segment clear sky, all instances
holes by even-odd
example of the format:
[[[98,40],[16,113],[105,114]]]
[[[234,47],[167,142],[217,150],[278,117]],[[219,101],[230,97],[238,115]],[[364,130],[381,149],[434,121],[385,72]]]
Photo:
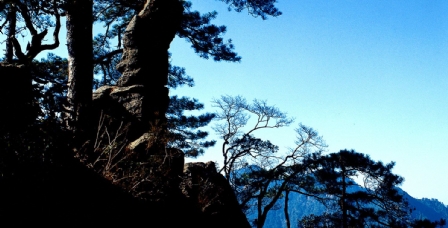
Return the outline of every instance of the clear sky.
[[[242,58],[241,63],[219,63],[199,58],[184,40],[176,38],[171,47],[174,65],[185,67],[188,74],[195,79],[195,87],[178,89],[170,93],[193,97],[204,103],[207,111],[214,111],[210,101],[223,95],[241,95],[249,101],[255,98],[265,100],[297,120],[290,128],[265,131],[266,137],[284,149],[294,146],[294,129],[300,122],[317,130],[324,138],[329,147],[328,152],[336,152],[342,149],[352,149],[370,155],[372,159],[385,162],[396,161],[394,172],[406,178],[402,188],[414,197],[436,198],[448,205],[448,164],[448,105],[448,0],[396,0],[392,1],[380,0],[280,0],[278,7],[283,12],[282,16],[264,21],[260,18],[254,18],[246,13],[228,12],[224,2],[212,0],[191,0],[194,9],[204,13],[215,10],[219,13],[214,23],[228,26],[226,37],[232,39],[238,53]],[[221,161],[219,140],[218,145],[206,151],[206,155],[196,160],[205,161]],[[66,56],[65,46],[63,41],[57,55]],[[102,27],[95,25],[95,35]],[[61,28],[61,40],[66,31]]]
[[[341,149],[352,149],[370,155],[372,159],[385,162],[396,161],[394,172],[406,178],[402,188],[414,197],[436,198],[448,204],[448,122],[448,1],[381,0],[375,1],[349,0],[328,1],[318,0],[281,0],[277,5],[284,14],[277,18],[270,18],[266,21],[252,17],[246,13],[228,12],[225,4],[219,1],[192,0],[193,8],[202,12],[217,10],[219,14],[214,24],[227,25],[226,37],[232,39],[238,53],[242,58],[241,63],[221,63],[200,59],[183,39],[177,39],[172,43],[173,64],[185,67],[196,83],[195,87],[178,89],[171,92],[197,98],[206,105],[207,110],[213,110],[209,101],[222,95],[241,95],[249,101],[255,98],[266,100],[297,120],[292,127],[266,132],[271,140],[283,148],[294,145],[294,128],[300,122],[317,130],[324,138],[329,146],[329,152],[335,152]],[[220,145],[208,150],[200,160],[220,161]]]

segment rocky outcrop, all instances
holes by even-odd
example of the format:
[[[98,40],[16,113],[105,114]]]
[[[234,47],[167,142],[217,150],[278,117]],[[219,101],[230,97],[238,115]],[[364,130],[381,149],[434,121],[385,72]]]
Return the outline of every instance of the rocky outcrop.
[[[139,159],[148,158],[150,162],[145,167],[148,171],[148,175],[139,178],[143,179],[147,178],[149,181],[141,184],[139,191],[134,191],[138,196],[157,203],[162,203],[165,207],[172,208],[169,213],[176,217],[184,216],[183,222],[192,224],[196,227],[251,227],[241,210],[231,187],[226,179],[217,172],[214,162],[202,163],[188,163],[184,165],[183,153],[173,148],[168,148],[161,151],[149,150],[152,142],[156,137],[153,132],[144,132],[145,127],[133,131],[142,133],[138,134],[124,134],[129,140],[125,146],[130,160],[134,156]],[[109,117],[110,125],[114,125],[119,119],[128,121],[131,129],[135,124],[139,127],[145,126],[141,116],[140,107],[142,98],[138,86],[118,87],[111,86],[101,88],[94,93],[95,108],[103,107],[103,111],[114,115]],[[129,182],[122,185],[129,186]]]
[[[153,124],[160,124],[162,127],[166,122],[165,115],[169,101],[167,84],[168,80],[168,50],[171,43],[180,27],[182,21],[183,9],[182,1],[176,0],[147,0],[143,8],[138,15],[134,16],[126,30],[123,39],[123,53],[121,61],[116,67],[122,74],[117,83],[118,86],[125,87],[135,85],[141,85],[145,87],[145,100],[142,99],[144,116]]]
[[[186,163],[184,167],[184,178],[181,184],[182,193],[187,197],[189,203],[200,210],[206,227],[245,227],[249,228],[251,227],[241,210],[231,187],[226,179],[216,171],[215,163],[211,162],[204,163],[200,162],[195,163]]]
[[[184,7],[181,0],[147,0],[141,11],[129,22],[123,37],[123,53],[122,58],[117,68],[122,74],[118,81],[116,86],[107,86],[99,88],[93,95],[94,115],[98,117],[97,137],[93,146],[95,149],[92,155],[79,155],[92,167],[99,167],[99,172],[103,173],[114,182],[122,182],[140,197],[143,191],[148,193],[148,186],[156,182],[153,178],[170,180],[169,187],[182,175],[177,168],[172,169],[172,164],[177,164],[179,160],[183,160],[183,154],[177,149],[165,149],[168,139],[165,114],[168,108],[169,100],[167,84],[168,76],[168,48],[181,24]],[[152,192],[157,192],[163,187],[160,181],[157,189],[150,188]],[[133,164],[123,162],[132,160]],[[103,156],[108,156],[113,159],[108,159]],[[162,192],[174,192],[168,190]]]
[[[155,201],[177,198],[171,195],[180,194],[178,187],[182,173],[183,161],[183,153],[175,149],[166,149],[167,138],[165,113],[169,104],[168,90],[166,86],[168,73],[168,52],[169,44],[172,40],[180,23],[183,9],[180,1],[164,0],[148,0],[140,13],[133,18],[127,28],[123,38],[123,53],[122,58],[116,69],[123,73],[115,86],[103,86],[93,93],[93,105],[97,118],[98,127],[94,153],[83,160],[115,183],[126,188],[136,196]],[[105,162],[107,154],[112,154],[113,160]],[[172,8],[174,1],[178,7]]]

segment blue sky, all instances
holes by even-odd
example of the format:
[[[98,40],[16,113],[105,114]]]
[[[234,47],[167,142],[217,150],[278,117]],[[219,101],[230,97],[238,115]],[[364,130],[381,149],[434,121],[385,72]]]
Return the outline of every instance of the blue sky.
[[[291,127],[264,132],[267,138],[278,144],[282,148],[293,146],[295,136],[293,128],[300,122],[317,130],[324,138],[329,146],[328,151],[335,152],[345,148],[368,154],[374,159],[385,162],[396,161],[394,172],[406,178],[402,188],[415,197],[437,198],[448,205],[448,182],[445,175],[448,171],[448,119],[448,16],[448,1],[372,1],[346,0],[331,1],[313,0],[301,1],[283,0],[277,5],[284,14],[277,18],[270,18],[266,21],[252,17],[246,13],[228,12],[225,4],[219,1],[193,0],[193,8],[202,12],[217,10],[219,14],[214,22],[219,25],[227,25],[226,37],[232,39],[237,51],[243,58],[241,63],[218,63],[197,57],[184,39],[176,39],[171,46],[174,64],[185,67],[188,73],[195,78],[196,87],[178,89],[171,93],[194,97],[203,102],[208,110],[213,110],[209,101],[222,95],[241,95],[249,101],[255,98],[265,100],[297,120]],[[220,161],[220,145],[207,151],[200,160]]]
[[[314,0],[282,0],[277,4],[284,15],[263,21],[259,18],[254,18],[246,12],[228,12],[225,4],[220,1],[191,0],[194,9],[204,13],[215,10],[219,13],[214,23],[227,26],[226,38],[232,39],[237,51],[243,58],[241,63],[216,62],[199,58],[185,40],[176,38],[172,44],[173,64],[184,67],[195,80],[195,87],[178,89],[170,93],[197,98],[204,103],[207,111],[214,111],[210,101],[223,95],[241,95],[249,101],[256,99],[266,100],[297,120],[290,128],[267,130],[262,135],[284,149],[294,146],[294,129],[300,122],[315,129],[322,135],[329,146],[328,151],[335,152],[341,149],[352,149],[370,155],[372,159],[388,162],[396,161],[394,172],[406,178],[402,188],[416,198],[436,198],[448,205],[447,182],[448,166],[444,164],[448,161],[448,39],[448,2],[443,0],[424,1],[400,0],[391,1],[343,0],[332,1]],[[218,145],[207,151],[200,161],[221,161],[219,140]],[[55,52],[62,56],[66,56],[65,44]],[[94,33],[100,32],[101,26],[96,24]],[[60,39],[64,37],[66,29],[62,28]]]

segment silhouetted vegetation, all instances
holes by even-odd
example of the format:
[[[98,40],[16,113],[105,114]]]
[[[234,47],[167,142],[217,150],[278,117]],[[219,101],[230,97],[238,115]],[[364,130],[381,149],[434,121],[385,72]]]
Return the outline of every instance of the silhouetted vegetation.
[[[299,124],[295,132],[297,139],[293,147],[284,153],[273,143],[256,135],[261,129],[272,129],[288,126],[294,121],[277,108],[257,99],[250,103],[241,97],[223,96],[212,103],[220,110],[216,113],[206,113],[195,116],[185,112],[203,109],[203,105],[195,98],[174,96],[168,97],[168,90],[186,85],[192,87],[195,83],[182,67],[171,65],[168,48],[175,36],[186,39],[199,57],[216,61],[238,62],[242,59],[235,51],[231,40],[223,37],[227,27],[211,24],[217,12],[202,13],[193,10],[191,2],[182,0],[120,0],[60,1],[17,0],[13,1],[0,1],[0,30],[5,32],[6,51],[0,69],[2,80],[0,91],[0,103],[5,114],[0,123],[0,213],[3,221],[15,221],[17,226],[42,225],[63,227],[70,226],[138,226],[150,214],[152,223],[159,223],[166,227],[175,227],[177,220],[184,222],[186,226],[208,227],[218,217],[226,224],[225,217],[237,200],[242,211],[256,215],[252,222],[255,227],[263,227],[270,211],[283,208],[287,227],[291,226],[288,209],[289,193],[297,193],[312,197],[327,207],[329,213],[305,216],[300,222],[303,227],[433,227],[445,225],[445,220],[433,221],[426,219],[412,220],[407,202],[395,188],[404,180],[391,172],[395,163],[384,164],[373,161],[366,155],[352,151],[324,154],[326,145],[321,136],[312,128]],[[223,177],[217,174],[212,164],[191,166],[186,177],[183,172],[184,156],[196,157],[215,144],[201,128],[208,125],[214,119],[221,122],[214,128],[222,140],[223,165],[219,171],[230,184],[236,196],[228,192],[229,188]],[[246,9],[250,15],[264,19],[281,15],[273,0],[220,0],[239,13]],[[39,61],[34,58],[43,51],[54,49],[60,45],[59,37],[61,17],[65,17],[67,30],[66,42],[69,56],[65,58],[51,54]],[[98,21],[106,27],[104,33],[93,36],[92,25]],[[359,189],[352,178],[363,177],[364,188]],[[16,38],[30,34],[26,48]],[[53,31],[53,43],[45,44],[49,29]],[[169,221],[162,219],[168,214],[173,214],[175,218]],[[247,221],[240,220],[240,226],[248,226]],[[221,213],[215,208],[225,208],[226,213]],[[215,183],[201,177],[213,177]],[[249,116],[255,116],[255,121],[249,121]]]
[[[181,0],[115,1],[102,0],[96,1],[32,1],[0,1],[0,29],[6,33],[7,51],[1,69],[5,88],[1,94],[1,102],[8,115],[1,123],[0,179],[2,188],[1,209],[2,213],[16,201],[17,209],[4,214],[12,221],[27,216],[34,225],[84,226],[90,220],[90,225],[103,226],[118,225],[117,221],[134,220],[126,225],[138,224],[144,213],[163,218],[162,214],[171,212],[177,219],[193,226],[187,215],[194,215],[199,218],[202,213],[183,197],[179,185],[182,178],[183,155],[195,157],[203,153],[204,149],[213,145],[215,141],[206,141],[207,132],[195,130],[208,124],[215,115],[208,113],[197,116],[186,116],[183,111],[203,109],[197,100],[184,97],[173,97],[170,108],[164,98],[168,93],[166,86],[173,88],[184,84],[192,86],[194,81],[186,75],[183,68],[169,65],[168,47],[175,35],[185,38],[191,43],[194,50],[203,58],[211,57],[216,61],[239,61],[240,57],[234,52],[232,43],[223,39],[226,27],[213,25],[210,21],[216,17],[216,13],[201,14],[193,10],[190,2]],[[112,113],[98,114],[95,109],[108,102],[101,100],[99,106],[93,108],[92,89],[103,85],[111,85],[127,89],[147,87],[132,95],[140,96],[149,101],[147,106],[131,102],[131,111]],[[272,2],[224,1],[237,11],[248,8],[254,16],[278,15]],[[67,32],[66,43],[69,55],[67,60],[53,55],[40,61],[33,59],[41,52],[59,47],[60,17],[65,17]],[[125,32],[126,27],[136,27],[131,20],[139,20],[153,31],[136,34]],[[92,39],[92,24],[98,21],[106,24],[106,33]],[[152,77],[140,78],[138,70],[133,71],[133,67],[149,69]],[[18,42],[16,38],[27,33],[31,35],[27,46]],[[137,44],[137,48],[144,56],[128,55],[133,50],[132,44]],[[53,29],[53,44],[46,44],[45,36]],[[152,221],[172,228],[177,221],[158,222],[157,218]],[[162,198],[151,198],[152,204],[143,203],[135,199],[149,199],[155,195]],[[19,207],[29,207],[36,209],[18,213]],[[119,43],[114,49],[109,41],[116,38]],[[113,209],[122,208],[114,213],[107,213],[107,208]],[[139,197],[149,192],[155,193],[150,197]],[[28,223],[23,220],[14,224],[20,226]],[[135,110],[144,110],[143,115],[135,114]],[[201,227],[201,219],[197,220],[194,225]],[[79,212],[66,209],[69,207],[78,208]],[[94,83],[94,74],[101,78]],[[27,196],[23,195],[26,190],[32,191]],[[137,209],[125,212],[129,207]],[[113,69],[119,63],[118,71]],[[52,221],[51,216],[59,217]],[[99,223],[106,218],[108,222]],[[208,196],[211,201],[216,197]]]

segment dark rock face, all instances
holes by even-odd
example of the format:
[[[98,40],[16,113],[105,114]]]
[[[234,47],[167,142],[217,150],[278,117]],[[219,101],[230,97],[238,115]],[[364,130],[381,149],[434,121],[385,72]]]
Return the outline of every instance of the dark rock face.
[[[145,117],[143,109],[145,100],[147,97],[145,93],[145,87],[141,85],[135,85],[124,87],[114,86],[104,86],[97,89],[93,94],[93,101],[94,117],[101,118],[101,115],[108,116],[111,118],[108,122],[122,122],[127,126],[132,125],[131,129],[128,129],[126,138],[130,141],[135,140],[143,135],[144,133],[149,131],[149,121]],[[93,123],[99,123],[101,119],[96,119]],[[98,126],[92,126],[96,128]],[[118,129],[118,126],[114,127]]]
[[[171,194],[171,200],[163,199],[159,202],[140,200],[127,193],[121,188],[112,184],[96,173],[82,165],[74,159],[69,159],[57,165],[48,165],[24,164],[24,167],[17,167],[17,171],[14,176],[0,177],[0,224],[6,227],[32,227],[36,226],[51,227],[154,227],[166,228],[187,227],[207,228],[212,227],[232,227],[239,228],[250,227],[243,213],[240,211],[232,190],[223,176],[217,173],[214,163],[188,163],[184,165],[185,171],[177,194]]]
[[[143,223],[148,214],[153,214],[155,222],[165,222],[160,218],[167,210],[162,208],[155,203],[151,204],[139,201],[119,188],[73,159],[73,162],[54,164],[27,164],[17,167],[13,176],[4,176],[0,178],[0,210],[1,226],[8,227],[136,227]]]
[[[221,174],[217,173],[215,165],[213,162],[202,163],[201,161],[196,163],[186,163],[184,167],[184,178],[181,184],[181,189],[184,194],[192,205],[199,208],[202,213],[203,220],[205,223],[206,227],[251,227],[242,211],[241,211],[233,191],[228,182]]]

